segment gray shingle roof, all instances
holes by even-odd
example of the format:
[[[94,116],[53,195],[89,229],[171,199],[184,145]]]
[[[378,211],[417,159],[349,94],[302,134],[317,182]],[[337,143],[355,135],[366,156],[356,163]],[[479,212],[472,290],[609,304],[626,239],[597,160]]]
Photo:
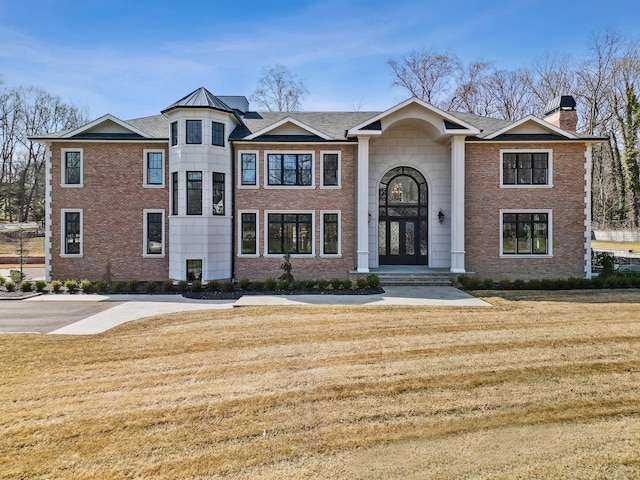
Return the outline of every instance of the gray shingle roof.
[[[183,107],[199,108],[203,107],[208,108],[212,108],[233,113],[234,111],[221,100],[210,92],[205,87],[200,87],[163,110],[162,113],[164,113],[175,108],[185,108]]]

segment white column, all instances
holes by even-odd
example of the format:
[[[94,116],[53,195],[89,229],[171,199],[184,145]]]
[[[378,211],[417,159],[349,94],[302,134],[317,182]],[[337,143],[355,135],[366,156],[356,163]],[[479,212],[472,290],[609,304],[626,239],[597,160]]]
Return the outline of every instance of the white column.
[[[369,136],[358,137],[358,157],[357,180],[357,272],[362,273],[369,273],[368,229],[368,217],[369,213],[368,209],[369,171]]]
[[[465,213],[465,136],[454,136],[451,143],[451,270],[452,273],[465,273],[465,233],[464,229]]]
[[[584,225],[585,229],[585,277],[589,279],[592,278],[592,260],[591,256],[592,252],[591,245],[591,226],[592,218],[591,209],[592,171],[592,144],[587,144],[585,151],[585,192],[584,201],[585,207],[584,211],[585,219]]]

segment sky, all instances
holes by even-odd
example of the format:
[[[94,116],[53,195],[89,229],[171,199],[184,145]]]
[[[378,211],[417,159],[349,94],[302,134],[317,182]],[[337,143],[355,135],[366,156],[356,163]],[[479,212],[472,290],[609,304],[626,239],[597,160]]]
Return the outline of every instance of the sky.
[[[581,60],[589,54],[590,38],[612,28],[631,39],[640,36],[640,7],[637,0],[483,0],[422,1],[418,0],[328,0],[322,1],[198,0],[0,0],[0,79],[5,87],[36,86],[84,109],[92,120],[108,113],[124,120],[157,114],[163,109],[202,85],[216,95],[250,95],[256,89],[264,67],[280,64],[305,83],[309,91],[301,106],[308,111],[382,111],[408,98],[406,91],[392,85],[393,78],[388,59],[398,59],[414,50],[449,51],[465,63],[478,60],[491,61],[499,69],[514,69],[530,65],[545,54],[568,55]]]

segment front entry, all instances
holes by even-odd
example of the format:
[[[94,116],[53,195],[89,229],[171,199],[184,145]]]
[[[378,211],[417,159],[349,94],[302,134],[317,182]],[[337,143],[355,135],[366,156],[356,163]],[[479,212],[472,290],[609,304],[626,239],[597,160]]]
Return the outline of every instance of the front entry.
[[[416,169],[409,167],[398,167],[387,172],[381,181],[379,187],[379,216],[378,235],[379,265],[427,265],[428,227],[428,216],[427,185],[426,180]]]

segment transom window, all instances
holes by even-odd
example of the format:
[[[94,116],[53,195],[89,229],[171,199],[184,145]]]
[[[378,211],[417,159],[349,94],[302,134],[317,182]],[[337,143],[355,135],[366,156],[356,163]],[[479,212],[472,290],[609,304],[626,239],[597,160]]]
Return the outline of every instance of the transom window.
[[[202,120],[186,120],[186,144],[202,144]]]
[[[305,153],[305,154],[267,154],[268,172],[268,185],[308,186],[312,185],[312,154]]]
[[[502,213],[502,255],[548,255],[550,251],[549,240],[549,213]]]
[[[268,213],[268,254],[283,254],[287,253],[298,254],[312,254],[313,248],[313,214],[282,213]]]
[[[224,146],[224,124],[217,122],[212,122],[212,145],[219,146]]]
[[[503,152],[502,161],[502,181],[503,185],[549,185],[549,152]]]

